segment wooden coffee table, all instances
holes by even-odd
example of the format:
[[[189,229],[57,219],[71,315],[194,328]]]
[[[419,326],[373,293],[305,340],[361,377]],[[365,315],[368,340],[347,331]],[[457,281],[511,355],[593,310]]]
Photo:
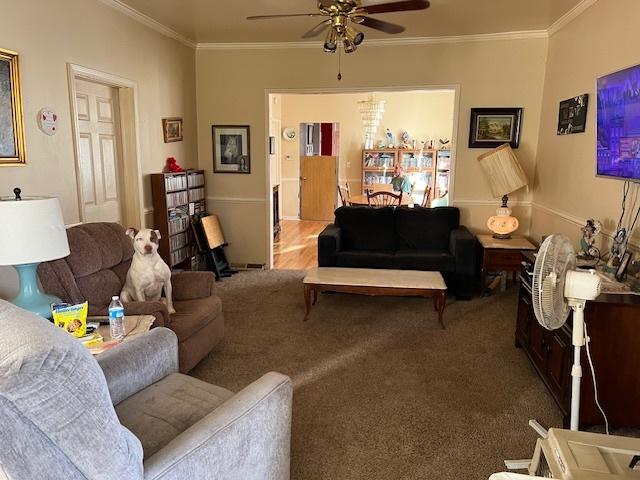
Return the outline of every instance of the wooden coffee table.
[[[443,329],[445,328],[443,321],[443,315],[446,302],[446,291],[447,287],[441,274],[437,272],[405,270],[353,268],[319,267],[308,271],[304,279],[304,293],[306,309],[304,320],[308,318],[312,304],[316,304],[319,292],[327,291],[358,294],[373,296],[417,296],[433,298],[434,309],[438,312],[438,319]]]

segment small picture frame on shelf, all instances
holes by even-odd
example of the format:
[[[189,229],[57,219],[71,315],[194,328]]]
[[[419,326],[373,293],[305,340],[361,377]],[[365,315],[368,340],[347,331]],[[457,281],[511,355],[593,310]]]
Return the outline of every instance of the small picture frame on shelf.
[[[523,108],[472,108],[470,124],[469,148],[494,148],[507,143],[513,148],[518,148],[519,143],[521,120]]]
[[[212,138],[214,173],[228,173],[251,174],[250,146],[250,127],[247,125],[212,125]]]
[[[173,117],[175,118],[166,118],[162,119],[164,143],[169,143],[183,141],[183,118]]]

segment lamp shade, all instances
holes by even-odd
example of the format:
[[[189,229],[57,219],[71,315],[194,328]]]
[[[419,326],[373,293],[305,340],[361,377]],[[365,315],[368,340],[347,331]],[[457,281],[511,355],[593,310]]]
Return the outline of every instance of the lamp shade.
[[[41,197],[25,197],[20,200],[10,197],[0,198],[0,223],[2,227],[0,234],[0,265],[18,265],[42,262],[61,258],[70,254],[66,231],[59,200],[55,198]]]
[[[505,144],[478,157],[479,162],[489,182],[494,197],[501,197],[509,194],[527,185],[528,181],[526,175],[509,144]]]

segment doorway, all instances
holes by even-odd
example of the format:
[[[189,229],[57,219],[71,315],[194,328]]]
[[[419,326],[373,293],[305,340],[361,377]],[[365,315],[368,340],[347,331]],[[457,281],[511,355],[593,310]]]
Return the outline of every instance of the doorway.
[[[142,210],[142,184],[137,131],[137,86],[134,82],[101,72],[70,64],[68,70],[74,137],[79,214],[81,222],[111,222],[143,227],[144,216]]]
[[[334,156],[304,156],[300,157],[300,220],[330,221],[333,219],[333,213],[336,207],[337,167],[338,158]]]
[[[304,136],[309,136],[309,126],[330,122],[341,125],[335,140],[339,153],[335,180],[332,187],[325,187],[332,197],[324,200],[327,210],[322,221],[328,224],[333,220],[333,207],[340,205],[336,185],[348,187],[352,195],[363,196],[367,191],[390,187],[396,163],[403,167],[403,175],[411,180],[413,204],[422,205],[426,191],[433,206],[451,205],[453,201],[455,168],[455,143],[451,141],[457,137],[459,101],[459,86],[453,85],[397,88],[364,88],[316,91],[302,90],[275,91],[267,92],[267,115],[273,115],[272,98],[278,97],[278,117],[281,121],[281,151],[280,158],[269,158],[270,162],[279,162],[279,201],[282,232],[297,231],[303,235],[292,240],[293,244],[274,243],[271,229],[268,236],[269,267],[274,268],[287,268],[274,263],[274,253],[302,251],[306,249],[303,245],[309,238],[316,244],[321,225],[314,226],[303,224],[308,217],[304,199],[309,177],[306,173],[305,157],[312,142],[307,142]],[[365,132],[362,105],[371,95],[385,103],[385,111],[374,138],[374,148],[364,151]],[[269,199],[268,215],[273,205]],[[306,235],[312,226],[315,233]],[[389,143],[394,143],[394,148],[387,148]]]

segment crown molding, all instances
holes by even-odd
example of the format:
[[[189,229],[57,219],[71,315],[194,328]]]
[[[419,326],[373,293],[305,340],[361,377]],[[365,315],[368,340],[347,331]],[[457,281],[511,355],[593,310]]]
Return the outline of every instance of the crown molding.
[[[184,36],[172,29],[131,7],[118,0],[97,0],[140,23],[163,35],[173,39],[191,48],[195,49],[198,46],[196,42]]]
[[[450,36],[371,39],[366,41],[360,48],[387,46],[404,46],[459,43],[505,40],[534,39],[548,38],[556,33],[599,0],[583,0],[552,24],[548,29]],[[108,6],[161,34],[177,41],[188,47],[198,50],[259,50],[282,49],[303,49],[318,48],[320,42],[316,41],[294,42],[262,42],[240,43],[198,43],[118,0],[97,0]]]
[[[359,48],[387,46],[402,46],[474,42],[542,38],[548,38],[547,30],[531,30],[529,31],[521,31],[481,34],[450,36],[428,37],[392,38],[380,39],[370,39],[363,43]],[[317,48],[321,45],[321,41],[305,41],[303,42],[263,42],[241,43],[197,43],[197,50],[259,50],[282,49],[296,49]]]
[[[549,27],[547,31],[550,38],[552,36],[559,31],[579,16],[585,11],[592,6],[598,1],[596,0],[583,0],[576,5],[557,20]]]

